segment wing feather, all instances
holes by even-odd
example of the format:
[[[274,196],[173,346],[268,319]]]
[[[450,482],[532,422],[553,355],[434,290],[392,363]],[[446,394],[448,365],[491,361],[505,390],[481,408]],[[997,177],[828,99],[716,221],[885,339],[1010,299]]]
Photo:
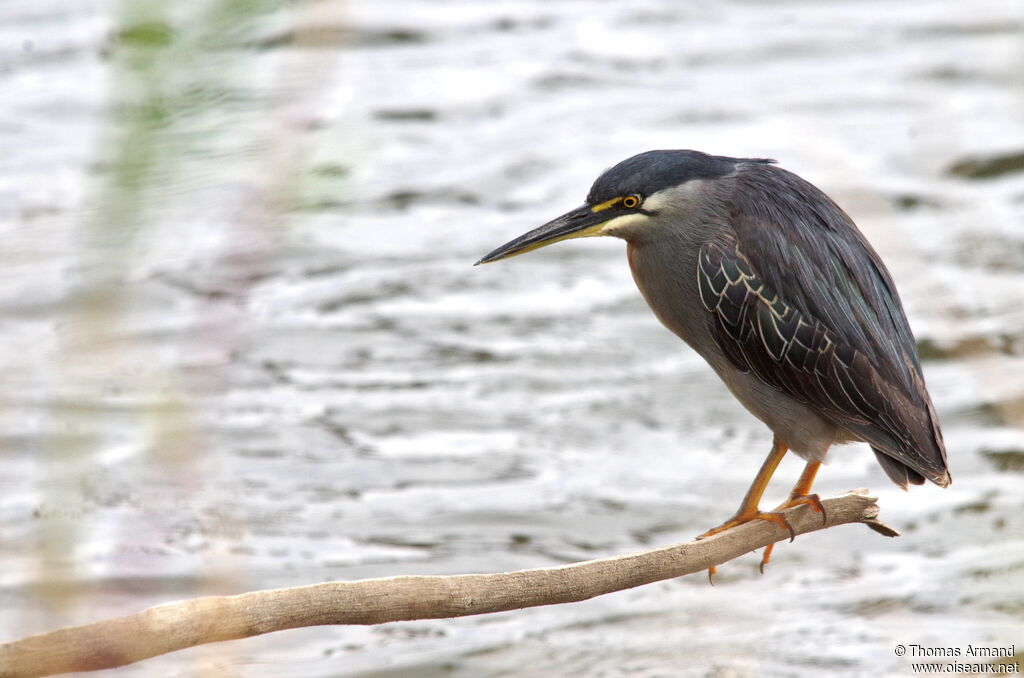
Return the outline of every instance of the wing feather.
[[[945,449],[932,404],[926,391],[913,337],[892,281],[880,259],[846,215],[823,193],[793,174],[769,165],[746,165],[739,173],[731,217],[734,234],[703,246],[699,255],[698,287],[704,307],[714,315],[714,339],[735,367],[750,372],[779,390],[818,409],[823,416],[869,442],[882,462],[883,469],[897,484],[918,483],[925,477],[943,486],[949,483]]]

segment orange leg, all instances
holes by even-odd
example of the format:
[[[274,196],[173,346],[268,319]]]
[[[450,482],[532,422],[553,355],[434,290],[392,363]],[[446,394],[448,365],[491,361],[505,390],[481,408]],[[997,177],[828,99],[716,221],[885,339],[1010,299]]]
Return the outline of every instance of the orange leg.
[[[787,446],[775,437],[772,449],[752,483],[735,515],[724,523],[698,536],[697,539],[706,538],[732,528],[757,519],[768,520],[790,531],[791,536],[795,536],[784,516],[776,513],[767,513],[759,511],[759,502],[775,470],[788,450]]]
[[[809,505],[814,511],[822,514],[823,522],[826,518],[825,509],[817,494],[811,494],[810,490],[822,462],[813,461],[807,463],[799,479],[793,488],[787,501],[781,504],[772,511],[776,512],[802,505]],[[775,544],[769,544],[764,550],[759,570],[763,573],[765,565],[769,562]]]
[[[739,508],[734,516],[722,524],[698,536],[697,539],[706,538],[742,524],[758,519],[766,520],[786,529],[790,532],[791,540],[796,536],[784,515],[777,513],[768,513],[759,511],[759,502],[773,474],[788,450],[787,446],[776,437],[773,441],[773,447],[747,492]],[[708,572],[709,582],[716,571],[716,567],[711,567]]]

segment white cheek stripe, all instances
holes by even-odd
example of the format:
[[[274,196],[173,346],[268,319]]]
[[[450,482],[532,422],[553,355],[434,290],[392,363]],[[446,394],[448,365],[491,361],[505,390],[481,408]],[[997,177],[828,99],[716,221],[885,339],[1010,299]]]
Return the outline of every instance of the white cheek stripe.
[[[641,225],[648,220],[648,216],[638,213],[633,213],[620,216],[603,223],[599,232],[595,235],[610,236],[614,236],[617,230],[634,226]]]

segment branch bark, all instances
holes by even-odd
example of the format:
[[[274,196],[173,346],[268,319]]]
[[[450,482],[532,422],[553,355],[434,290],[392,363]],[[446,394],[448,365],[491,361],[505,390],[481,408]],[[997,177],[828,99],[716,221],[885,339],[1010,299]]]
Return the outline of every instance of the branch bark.
[[[559,567],[499,573],[446,576],[404,576],[250,592],[238,595],[203,597],[157,606],[123,617],[42,633],[0,645],[0,678],[27,678],[118,667],[162,654],[202,644],[244,638],[287,629],[320,625],[366,625],[397,621],[465,616],[586,600],[596,596],[703,571],[790,536],[785,530],[767,521],[755,521],[708,538],[642,552],[587,561]],[[877,521],[878,506],[866,490],[856,490],[824,501],[826,520],[805,505],[784,512],[796,535],[844,524],[860,522],[889,537],[898,533]]]

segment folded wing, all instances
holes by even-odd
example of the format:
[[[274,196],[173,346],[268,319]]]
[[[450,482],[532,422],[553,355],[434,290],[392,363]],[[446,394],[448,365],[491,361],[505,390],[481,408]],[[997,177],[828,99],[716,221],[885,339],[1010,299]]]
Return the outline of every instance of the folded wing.
[[[768,165],[749,165],[741,172],[730,218],[734,234],[701,248],[697,274],[702,303],[714,317],[715,340],[737,369],[753,372],[759,379],[817,410],[822,416],[869,442],[885,471],[898,485],[921,484],[926,478],[944,487],[950,483],[943,441],[921,371],[914,340],[894,286],[883,264],[849,218],[818,189],[787,171]],[[790,184],[791,191],[777,191],[779,178]],[[771,182],[763,181],[765,172],[782,173]]]

